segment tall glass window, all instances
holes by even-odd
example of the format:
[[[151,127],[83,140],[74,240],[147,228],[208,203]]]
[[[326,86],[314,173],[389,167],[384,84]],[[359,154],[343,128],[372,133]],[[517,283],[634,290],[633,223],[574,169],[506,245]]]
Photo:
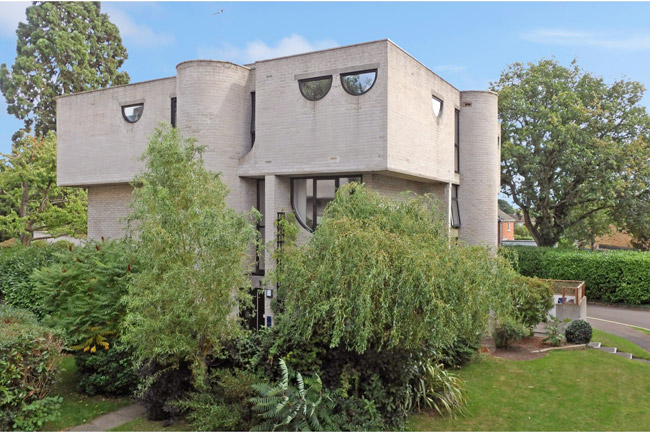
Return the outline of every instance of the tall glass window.
[[[455,130],[454,141],[454,155],[455,173],[459,173],[459,151],[460,123],[459,125],[460,113],[456,108],[455,113],[455,121],[454,125]]]
[[[451,227],[456,228],[460,228],[461,224],[459,208],[458,201],[458,191],[459,185],[452,185],[451,194],[452,192],[451,201]]]
[[[265,181],[262,179],[257,179],[257,192],[256,209],[261,213],[261,218],[257,225],[258,234],[258,238],[264,245],[265,237],[265,219],[264,221],[265,213]],[[259,275],[264,275],[265,271],[265,261],[264,252],[263,250],[256,253],[256,265],[254,274]]]
[[[292,193],[292,207],[298,221],[303,227],[312,232],[322,220],[326,206],[333,199],[338,188],[345,184],[352,182],[361,182],[361,176],[348,176],[346,177],[330,177],[308,178],[293,178],[291,183]]]

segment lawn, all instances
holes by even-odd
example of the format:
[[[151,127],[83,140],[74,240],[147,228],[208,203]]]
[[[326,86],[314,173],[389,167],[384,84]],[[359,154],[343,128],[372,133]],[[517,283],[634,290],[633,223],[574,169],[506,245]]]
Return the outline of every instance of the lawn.
[[[76,380],[75,378],[76,366],[74,357],[70,356],[65,356],[62,360],[60,379],[55,386],[51,395],[64,397],[61,409],[62,415],[60,419],[56,422],[47,423],[43,428],[44,431],[56,431],[90,422],[97,417],[104,414],[118,409],[131,403],[130,398],[109,398],[100,396],[90,397],[79,393],[75,391]]]
[[[592,349],[574,351],[555,351],[540,359],[529,361],[511,361],[485,356],[465,367],[458,373],[467,383],[469,402],[468,408],[470,415],[455,420],[450,418],[423,414],[410,417],[409,426],[410,431],[650,431],[650,406],[647,399],[650,394],[650,364],[626,359]]]
[[[603,346],[616,347],[619,352],[631,353],[635,357],[650,360],[650,353],[637,345],[629,341],[622,338],[597,329],[593,329],[593,333],[591,341],[596,342],[601,342]]]

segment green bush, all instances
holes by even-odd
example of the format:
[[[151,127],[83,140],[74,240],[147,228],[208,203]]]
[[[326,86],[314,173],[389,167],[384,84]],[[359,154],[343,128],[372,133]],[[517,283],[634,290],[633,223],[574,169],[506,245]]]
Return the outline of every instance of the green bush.
[[[42,317],[40,306],[41,293],[35,289],[34,284],[30,277],[35,270],[53,263],[57,260],[56,254],[67,249],[69,244],[62,242],[51,244],[43,242],[35,242],[29,246],[19,245],[8,247],[0,247],[0,301],[18,308],[26,309],[36,314],[38,318]]]
[[[650,304],[650,254],[646,252],[622,251],[610,251],[604,252],[594,251],[568,250],[539,247],[505,247],[501,251],[515,251],[517,256],[506,254],[515,269],[524,276],[553,279],[581,280],[586,282],[586,294],[589,299],[615,303],[638,304]]]
[[[79,380],[77,384],[78,391],[88,395],[102,395],[115,396],[130,395],[136,390],[139,383],[139,378],[131,350],[117,341],[109,350],[101,350],[94,353],[80,351],[75,354],[75,358],[78,371]]]
[[[130,244],[124,241],[111,240],[104,242],[90,242],[82,247],[70,247],[56,254],[56,263],[35,271],[32,277],[35,290],[41,294],[41,304],[44,315],[43,323],[64,331],[71,349],[88,351],[94,353],[98,350],[108,350],[110,346],[107,338],[116,339],[121,321],[125,314],[125,307],[121,301],[127,290],[127,279],[131,271],[130,256]]]
[[[586,344],[590,342],[592,337],[592,329],[591,325],[587,322],[583,320],[575,320],[567,326],[565,333],[566,339],[569,343],[580,344]]]
[[[549,283],[540,280],[536,278],[514,275],[509,281],[508,287],[515,311],[515,316],[518,321],[528,328],[531,329],[541,322],[546,321],[547,313],[553,306],[554,299],[553,295],[553,291]]]
[[[449,415],[455,418],[460,413],[465,413],[465,406],[467,403],[466,391],[464,383],[460,378],[444,369],[442,364],[437,364],[430,360],[423,362],[419,362],[414,365],[415,371],[412,375],[413,378],[410,384],[410,389],[407,407],[411,410],[417,408],[418,412],[424,409],[433,409],[441,415]]]
[[[39,325],[33,313],[0,304],[0,389],[1,393],[0,406],[0,431],[12,430],[27,431],[37,430],[46,422],[55,420],[59,417],[60,397],[47,397],[57,376],[57,367],[63,343],[54,330]]]
[[[527,335],[527,331],[524,325],[523,325],[515,319],[511,318],[503,318],[497,321],[493,335],[494,340],[497,348],[507,348],[514,342],[519,340]]]
[[[253,413],[253,403],[249,400],[256,395],[251,386],[260,381],[260,377],[252,373],[238,369],[218,369],[210,372],[208,387],[202,392],[192,392],[183,400],[177,404],[185,413],[185,420],[197,431],[249,431],[257,422]]]

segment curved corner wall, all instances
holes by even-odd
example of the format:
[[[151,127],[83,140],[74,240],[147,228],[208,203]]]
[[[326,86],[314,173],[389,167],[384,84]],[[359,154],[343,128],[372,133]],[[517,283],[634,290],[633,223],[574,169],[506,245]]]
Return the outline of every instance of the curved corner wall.
[[[500,188],[500,126],[498,122],[498,97],[496,93],[487,91],[461,91],[460,118],[460,172],[461,182],[458,193],[458,202],[460,211],[461,225],[458,238],[471,245],[484,245],[495,248],[498,242],[498,195]]]
[[[198,143],[207,146],[203,156],[206,168],[213,171],[222,173],[222,179],[231,190],[227,200],[227,205],[241,211],[239,195],[240,181],[238,175],[238,160],[250,149],[250,95],[248,83],[249,69],[229,62],[202,60],[184,62],[177,65],[177,124],[185,137],[197,137]]]

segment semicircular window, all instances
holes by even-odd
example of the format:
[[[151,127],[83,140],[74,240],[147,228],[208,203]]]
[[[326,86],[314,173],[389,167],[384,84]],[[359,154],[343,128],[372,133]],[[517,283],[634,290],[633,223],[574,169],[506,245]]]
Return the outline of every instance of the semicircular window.
[[[332,84],[332,75],[329,76],[325,76],[301,80],[299,80],[299,87],[302,95],[308,100],[313,101],[317,101],[326,96],[330,89]]]
[[[137,104],[122,106],[122,113],[125,120],[130,123],[134,123],[138,121],[141,117],[143,112],[144,107],[144,103],[139,103],[141,104]]]
[[[361,95],[369,91],[373,86],[376,80],[377,74],[377,69],[341,74],[341,80],[343,88],[350,94],[355,95]]]

